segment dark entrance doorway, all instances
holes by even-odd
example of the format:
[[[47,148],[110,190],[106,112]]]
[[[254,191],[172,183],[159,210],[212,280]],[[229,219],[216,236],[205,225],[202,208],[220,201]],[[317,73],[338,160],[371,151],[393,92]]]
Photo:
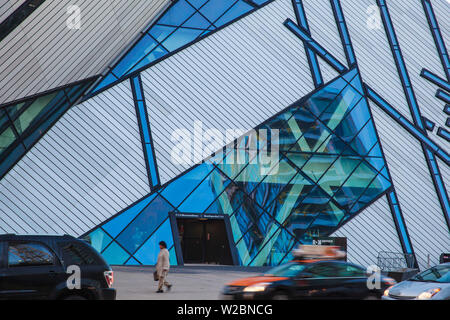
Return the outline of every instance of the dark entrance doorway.
[[[211,264],[232,265],[233,261],[230,249],[226,228],[225,221],[221,219],[187,218],[177,218],[176,220],[184,263],[202,263]]]

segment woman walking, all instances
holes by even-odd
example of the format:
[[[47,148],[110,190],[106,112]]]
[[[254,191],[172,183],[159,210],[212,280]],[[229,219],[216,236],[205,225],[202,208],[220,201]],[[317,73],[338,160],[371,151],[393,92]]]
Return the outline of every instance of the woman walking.
[[[167,249],[167,245],[164,241],[160,241],[162,242],[159,242],[160,251],[158,255],[157,260],[156,269],[159,280],[157,293],[163,293],[163,286],[166,286],[167,290],[170,290],[172,286],[169,282],[166,281],[167,276],[170,268],[170,261],[169,252]]]

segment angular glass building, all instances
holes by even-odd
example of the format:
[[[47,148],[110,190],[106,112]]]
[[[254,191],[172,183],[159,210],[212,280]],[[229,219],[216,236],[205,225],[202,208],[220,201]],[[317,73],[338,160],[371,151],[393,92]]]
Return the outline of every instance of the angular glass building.
[[[349,261],[364,265],[377,264],[377,257],[387,252],[412,256],[420,268],[429,260],[437,264],[440,254],[450,249],[450,209],[448,191],[450,178],[449,101],[450,65],[446,45],[448,3],[427,0],[405,6],[394,1],[316,0],[181,0],[138,2],[134,11],[118,4],[113,22],[115,35],[105,23],[107,13],[83,0],[78,10],[91,13],[85,27],[75,28],[55,11],[69,4],[45,2],[25,15],[16,10],[1,12],[0,18],[9,26],[2,35],[3,54],[0,111],[0,232],[26,234],[70,234],[87,240],[113,265],[155,265],[159,240],[168,243],[171,264],[210,263],[250,266],[277,265],[292,259],[291,250],[300,244],[311,244],[316,237],[347,237]],[[54,35],[56,47],[30,51],[29,61],[11,52],[36,46],[31,38],[23,43],[16,39],[46,16],[65,31],[41,30]],[[89,26],[95,26],[102,37],[93,37]],[[70,48],[77,47],[82,54],[76,57]],[[27,65],[35,61],[38,71]]]

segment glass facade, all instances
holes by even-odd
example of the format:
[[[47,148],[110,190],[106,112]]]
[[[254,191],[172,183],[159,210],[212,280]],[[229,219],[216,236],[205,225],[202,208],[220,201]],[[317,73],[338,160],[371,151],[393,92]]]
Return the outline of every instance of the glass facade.
[[[58,119],[83,93],[93,82],[92,78],[79,83],[17,103],[0,106],[0,180],[6,173]]]
[[[170,212],[221,214],[229,215],[233,243],[241,265],[248,266],[277,265],[289,259],[291,249],[299,243],[311,243],[314,236],[328,236],[387,191],[391,185],[359,75],[356,69],[352,69],[255,128],[256,135],[242,137],[189,170],[86,235],[85,238],[113,264],[154,264],[159,249],[157,243],[164,239],[174,254],[174,242],[169,217]],[[263,135],[263,129],[278,130],[278,135]],[[263,161],[270,153],[272,162]],[[172,263],[176,264],[176,255],[172,254]]]
[[[93,93],[121,79],[134,71],[149,65],[175,51],[189,44],[232,21],[258,8],[271,0],[255,1],[231,0],[179,0],[174,2],[155,24],[153,24],[133,47],[120,60],[98,85],[93,91]]]

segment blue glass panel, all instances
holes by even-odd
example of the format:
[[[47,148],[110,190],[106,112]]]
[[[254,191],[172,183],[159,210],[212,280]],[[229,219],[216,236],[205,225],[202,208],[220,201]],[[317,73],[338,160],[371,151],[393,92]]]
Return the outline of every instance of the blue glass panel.
[[[368,156],[371,157],[383,157],[382,151],[381,150],[380,145],[377,141],[377,143],[372,149],[369,153]]]
[[[169,25],[178,26],[182,24],[186,20],[195,12],[195,9],[184,0],[178,0],[162,17],[158,22],[158,24],[165,24]]]
[[[118,80],[116,76],[115,77],[112,73],[108,73],[106,77],[101,81],[100,82],[92,91],[92,93],[94,93],[109,85],[114,82]]]
[[[258,5],[262,5],[270,1],[271,0],[252,0],[252,2]]]
[[[229,177],[229,178],[234,179],[248,164],[251,161],[257,156],[257,151],[253,150],[248,151],[239,149],[240,150],[234,150],[227,155],[222,163],[218,164],[217,163],[217,167]]]
[[[336,160],[338,157],[335,155],[318,154],[314,154],[302,168],[302,172],[308,177],[315,182],[317,182]]]
[[[68,104],[63,90],[40,97],[35,100],[25,108],[17,118],[13,120],[14,126],[19,135],[23,135],[28,128],[32,129],[31,128],[43,120],[50,112],[58,110],[65,107],[67,108]]]
[[[240,232],[243,234],[247,232],[251,227],[256,228],[262,232],[261,230],[265,230],[272,221],[267,213],[259,206],[254,203],[249,197],[245,196],[241,206],[236,210],[231,219],[234,221],[234,218],[239,226]]]
[[[348,86],[347,82],[340,78],[339,78],[317,92],[306,101],[303,104],[304,107],[317,117],[318,117],[333,103],[339,103],[341,91]],[[335,110],[337,109],[334,105],[331,110]]]
[[[296,243],[295,238],[285,230],[283,228],[279,228],[275,235],[270,239],[260,251],[253,261],[251,262],[250,266],[273,265],[271,266],[280,264],[282,260],[285,256],[287,252],[289,252]]]
[[[199,38],[205,36],[209,33],[211,32],[211,30],[208,30],[204,31],[204,32],[200,34]]]
[[[246,3],[241,0],[240,0],[230,9],[221,17],[214,23],[217,27],[221,26],[245,14],[252,10],[255,7],[253,7]]]
[[[359,154],[353,149],[341,140],[338,136],[334,135],[332,135],[327,141],[319,147],[320,152],[323,152],[329,154],[338,154],[348,156],[359,156]]]
[[[194,40],[198,37],[203,33],[203,30],[191,29],[183,28],[179,28],[162,43],[165,48],[170,51],[174,51],[178,49],[188,43]]]
[[[19,103],[5,108],[8,114],[11,119],[15,119],[16,117],[22,109],[26,104],[24,103]],[[0,122],[0,126],[1,128],[1,124]],[[6,115],[3,116],[6,117]]]
[[[381,170],[380,171],[380,172],[384,177],[385,178],[387,179],[389,184],[390,184],[390,176],[386,166],[383,166],[385,167]]]
[[[341,139],[348,143],[350,143],[361,129],[366,125],[370,118],[370,114],[361,110],[359,105],[353,109],[339,125],[334,131]],[[367,146],[368,150],[361,149],[357,149],[358,152],[362,152],[362,155],[365,155],[370,149],[373,145],[375,141],[369,141],[369,145]],[[361,100],[359,104],[366,106],[365,100]],[[367,131],[365,134],[367,135]]]
[[[210,0],[188,0],[189,3],[197,9],[198,9],[202,6],[207,2]]]
[[[178,211],[182,212],[193,213],[201,213],[205,211],[225,188],[229,184],[231,180],[230,180],[217,170],[214,170],[189,196],[183,203],[179,206]]]
[[[2,131],[1,129],[3,126],[4,125],[8,122],[9,122],[9,120],[4,109],[0,109],[0,131]],[[2,146],[3,148],[3,145]]]
[[[198,166],[179,177],[168,185],[165,188],[161,193],[173,206],[178,207],[183,200],[206,178],[213,169],[213,165],[205,163]]]
[[[85,237],[84,240],[85,240],[90,243],[92,247],[96,249],[98,252],[102,252],[105,248],[107,246],[111,243],[112,239],[112,238],[105,233],[101,228],[98,228]]]
[[[214,22],[227,10],[234,4],[235,0],[223,0],[219,1],[210,1],[203,6],[200,10],[201,13],[210,21]]]
[[[356,79],[360,79],[359,78],[358,70],[356,69],[351,69],[346,73],[342,75],[342,79],[343,79],[349,83],[351,83],[351,81],[357,77]]]
[[[175,251],[175,247],[172,247],[169,251],[169,255],[170,265],[176,265],[178,264],[177,259],[176,253]]]
[[[324,145],[331,137],[332,133],[330,129],[317,119],[313,118],[312,114],[302,107],[294,115],[294,117],[288,122],[291,128],[294,127],[295,123],[298,125],[296,129],[292,130],[293,134],[299,139],[295,143],[291,145],[290,152],[323,152]]]
[[[167,219],[154,233],[142,246],[134,255],[142,264],[147,265],[155,265],[156,263],[158,254],[160,250],[159,245],[159,241],[165,241],[169,249],[173,244],[173,238],[169,219]]]
[[[239,215],[245,215],[250,218],[253,214],[258,216],[253,218],[257,220],[247,228],[248,230],[237,243],[238,252],[244,265],[247,265],[256,255],[265,242],[273,235],[273,233],[279,226],[275,224],[274,220],[258,206],[244,205],[239,210]]]
[[[138,261],[131,257],[126,263],[126,265],[141,265]]]
[[[245,195],[243,191],[234,183],[230,183],[215,201],[204,211],[207,213],[227,214],[229,215],[233,213],[241,204],[244,200]]]
[[[151,53],[146,56],[137,64],[131,69],[130,69],[128,73],[130,73],[139,69],[155,61],[163,56],[167,53],[168,53],[166,49],[165,49],[161,46],[157,46]]]
[[[101,227],[113,237],[116,237],[137,215],[139,213],[149,204],[151,200],[153,200],[156,195],[157,194],[153,194],[141,200],[112,219]]]
[[[121,77],[144,57],[154,49],[158,44],[156,41],[146,34],[145,34],[133,48],[129,51],[124,59],[123,59],[114,67],[113,72],[116,76]]]
[[[116,239],[119,243],[131,253],[133,253],[153,232],[162,222],[162,221],[168,217],[168,213],[175,209],[165,200],[161,196],[157,196],[135,219]]]
[[[253,191],[252,184],[250,188],[243,187],[244,190],[249,193],[251,198],[257,203],[263,207],[267,207],[279,194],[288,184],[298,182],[297,180],[292,180],[297,173],[297,169],[293,168],[286,159],[282,159],[278,165],[276,174],[271,174],[266,176],[264,180]]]
[[[113,265],[120,265],[124,263],[129,257],[129,255],[124,249],[120,247],[117,243],[113,242],[106,249],[102,254],[103,258],[107,261],[108,264]]]
[[[225,148],[221,150],[216,152],[205,160],[203,161],[207,163],[219,164],[223,162],[225,157],[228,153],[232,151],[230,148]]]
[[[387,190],[391,185],[389,181],[381,175],[378,175],[376,179],[372,182],[355,204],[350,210],[351,215],[356,213],[365,207],[378,196]]]
[[[301,243],[298,242],[294,243],[293,247],[289,250],[287,254],[284,258],[279,264],[281,265],[289,262],[295,260],[293,255],[292,252],[294,250],[296,246],[300,244]]]
[[[377,139],[374,125],[371,119],[358,134],[350,144],[354,150],[357,150],[360,155],[364,156],[375,146],[373,145],[377,143]]]
[[[353,79],[350,84],[354,88],[362,95],[364,95],[365,94],[363,89],[362,86],[361,77],[360,79],[359,75]]]
[[[304,187],[310,190],[306,193],[302,194],[302,198],[297,201],[298,205],[295,208],[294,213],[300,215],[305,215],[303,216],[314,214],[328,210],[330,197],[327,193],[323,191],[320,187],[316,186],[314,187],[306,186]],[[280,224],[285,222],[280,220]]]
[[[13,126],[5,126],[5,127],[0,133],[0,153],[7,151],[7,150],[17,139],[17,135],[12,127]],[[6,122],[7,120],[9,125],[10,124],[9,119],[8,119],[4,121]]]
[[[321,188],[331,196],[333,196],[335,191],[339,189],[347,180],[352,173],[355,168],[361,163],[362,159],[358,157],[341,156],[333,163],[322,177],[318,182]]]
[[[210,22],[199,13],[197,12],[187,21],[183,24],[183,27],[191,28],[204,29],[208,29],[208,28],[211,24]]]
[[[142,90],[138,76],[136,76],[131,79],[133,86],[133,92],[134,92],[136,96],[136,100],[143,100]],[[144,108],[144,103],[143,105],[142,101],[139,101],[139,108],[141,115],[143,115],[145,114],[142,109]],[[148,140],[145,140],[146,143],[148,143]]]
[[[308,230],[315,219],[318,215],[320,213],[312,213],[308,215],[298,214],[294,212],[285,225],[285,228],[290,232],[295,235],[296,239],[302,239],[309,236],[305,235],[305,234]]]
[[[308,161],[312,156],[314,154],[310,153],[300,153],[288,152],[284,154],[296,167],[297,169],[301,169]]]
[[[68,98],[71,103],[75,103],[79,96],[84,93],[84,91],[93,83],[91,82],[83,82],[78,85],[74,85],[73,87],[68,87],[64,89],[64,91],[66,94]]]
[[[375,157],[368,157],[364,159],[369,163],[378,171],[382,170],[384,168],[385,164],[384,159],[380,157],[381,158]]]
[[[149,34],[159,42],[161,42],[169,36],[172,32],[176,30],[176,27],[166,26],[156,25],[149,30]]]
[[[310,233],[315,236],[323,236],[329,234],[331,230],[333,230],[337,227],[344,217],[345,213],[334,205],[335,204],[331,204],[326,211],[318,213],[314,221],[309,228]]]
[[[289,150],[294,143],[301,137],[303,131],[299,128],[299,124],[292,118],[293,114],[290,112],[286,112],[274,117],[268,121],[259,129],[260,135],[260,143],[267,146],[267,148],[271,148],[276,147],[281,151],[285,151]],[[278,130],[278,140],[272,139],[271,134],[271,130]],[[265,130],[266,140],[262,140],[261,134],[262,130]],[[312,115],[306,111],[310,116]],[[312,121],[315,120],[311,118]]]
[[[234,179],[235,183],[239,185],[246,193],[251,193],[256,186],[264,179],[267,173],[265,175],[262,171],[262,167],[258,164],[250,164],[244,168],[238,176]]]
[[[330,103],[326,109],[320,116],[320,120],[328,126],[333,131],[339,123],[344,119],[349,112],[355,108],[358,102],[363,101],[361,94],[351,87],[347,85],[339,95]],[[360,106],[357,110],[362,111],[364,106]]]
[[[370,166],[364,162],[361,162],[359,166],[355,170],[340,190],[336,192],[335,199],[341,206],[346,208],[350,208],[376,176],[377,174],[375,170]]]

